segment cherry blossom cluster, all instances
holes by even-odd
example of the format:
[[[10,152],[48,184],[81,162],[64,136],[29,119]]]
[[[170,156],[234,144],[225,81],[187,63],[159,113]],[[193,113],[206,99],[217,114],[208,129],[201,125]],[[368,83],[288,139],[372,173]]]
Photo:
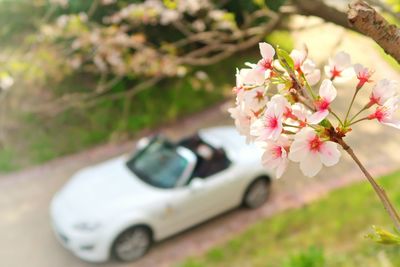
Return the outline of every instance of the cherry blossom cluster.
[[[276,171],[276,176],[281,177],[288,165],[289,161],[298,162],[304,175],[311,177],[316,175],[324,165],[329,167],[338,163],[341,155],[339,144],[343,147],[342,138],[351,130],[351,126],[362,121],[375,119],[379,122],[400,129],[400,121],[394,118],[394,114],[398,110],[400,97],[397,82],[385,79],[373,82],[371,78],[373,71],[359,64],[352,64],[350,56],[344,52],[340,52],[332,58],[324,68],[324,74],[318,69],[313,61],[308,58],[307,50],[293,50],[290,54],[278,47],[276,51],[269,43],[259,43],[261,58],[257,63],[246,63],[247,67],[237,70],[234,91],[236,95],[236,105],[229,111],[240,134],[246,137],[247,142],[253,142],[263,149],[262,163],[268,168]],[[337,96],[336,82],[355,80],[354,87],[354,94],[344,119],[340,118],[332,109],[331,104]],[[354,100],[360,90],[371,90],[369,101],[361,110],[350,116]]]

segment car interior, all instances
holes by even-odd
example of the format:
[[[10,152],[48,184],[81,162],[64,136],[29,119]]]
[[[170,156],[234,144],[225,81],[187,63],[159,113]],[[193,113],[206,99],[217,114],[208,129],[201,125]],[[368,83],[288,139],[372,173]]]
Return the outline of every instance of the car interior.
[[[190,184],[191,179],[197,177],[202,178],[206,178],[223,170],[229,167],[230,163],[231,163],[226,154],[223,148],[216,148],[207,143],[197,134],[195,134],[180,141],[177,145],[183,146],[189,149],[194,152],[197,158],[197,163],[194,170],[192,175],[188,182]]]

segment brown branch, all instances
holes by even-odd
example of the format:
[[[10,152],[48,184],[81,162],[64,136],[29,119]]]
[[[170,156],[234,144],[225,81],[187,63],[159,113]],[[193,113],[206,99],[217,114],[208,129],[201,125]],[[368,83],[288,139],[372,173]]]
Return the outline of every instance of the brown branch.
[[[383,48],[385,52],[393,57],[400,65],[400,29],[394,25],[387,22],[380,14],[364,1],[358,0],[353,2],[349,5],[348,18],[351,25],[359,31],[367,36],[371,37],[375,42]]]
[[[266,33],[271,31],[279,24],[281,20],[281,16],[275,15],[277,16],[272,16],[269,22],[263,26],[255,27],[246,30],[235,36],[232,37],[234,42],[235,41],[239,43],[222,44],[216,45],[200,48],[201,52],[198,56],[196,50],[182,57],[177,61],[182,64],[187,64],[193,66],[203,66],[213,64],[222,60],[236,53],[250,48],[254,46],[262,40]],[[208,52],[217,51],[221,51],[213,55],[208,56],[203,53]],[[239,42],[240,39],[250,35],[252,37],[246,40]]]
[[[293,4],[297,7],[298,14],[309,16],[314,16],[319,17],[323,19],[328,22],[331,22],[342,27],[355,30],[349,26],[347,18],[346,13],[339,10],[326,4],[323,0],[292,0]]]

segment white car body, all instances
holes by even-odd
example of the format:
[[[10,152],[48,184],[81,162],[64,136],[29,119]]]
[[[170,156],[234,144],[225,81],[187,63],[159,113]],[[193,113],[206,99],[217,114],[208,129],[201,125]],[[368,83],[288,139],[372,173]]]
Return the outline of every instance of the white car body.
[[[239,135],[234,127],[218,127],[199,131],[199,136],[214,147],[223,147],[231,163],[228,168],[212,176],[208,177],[199,183],[198,179],[194,182],[187,185],[169,189],[158,188],[146,183],[134,175],[126,166],[127,156],[117,157],[97,165],[80,170],[71,179],[55,196],[51,204],[50,212],[54,229],[62,244],[76,255],[85,260],[95,262],[102,262],[110,259],[110,251],[115,238],[124,230],[134,225],[146,225],[151,229],[153,241],[159,241],[235,207],[239,206],[242,202],[245,191],[256,177],[265,176],[272,177],[271,173],[264,169],[260,163],[261,151],[252,145],[246,145],[243,137]]]

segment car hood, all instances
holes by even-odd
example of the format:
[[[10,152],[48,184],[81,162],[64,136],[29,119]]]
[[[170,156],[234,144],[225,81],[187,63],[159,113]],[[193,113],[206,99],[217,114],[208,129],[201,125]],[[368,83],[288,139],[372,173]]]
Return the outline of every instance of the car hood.
[[[215,147],[220,147],[224,148],[230,158],[236,160],[251,160],[255,159],[259,160],[262,154],[262,150],[253,144],[246,144],[246,138],[238,133],[237,129],[231,126],[224,126],[220,127],[217,127],[200,130],[199,134],[201,138],[210,144]]]
[[[126,157],[119,157],[85,169],[84,169],[75,174],[59,193],[58,192],[53,201],[53,209],[57,209],[57,212],[64,212],[69,214],[67,219],[79,219],[109,216],[127,209],[143,206],[155,201],[163,195],[162,189],[158,189],[147,184],[134,175],[126,166]]]

